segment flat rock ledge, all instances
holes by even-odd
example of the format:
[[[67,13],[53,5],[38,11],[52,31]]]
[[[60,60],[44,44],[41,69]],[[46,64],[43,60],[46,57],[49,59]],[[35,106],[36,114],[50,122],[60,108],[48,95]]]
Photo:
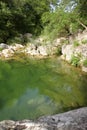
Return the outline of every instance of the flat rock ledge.
[[[78,109],[63,113],[54,115],[52,116],[45,116],[41,117],[35,121],[27,120],[18,121],[6,120],[0,122],[0,130],[87,130],[87,107],[82,108]]]

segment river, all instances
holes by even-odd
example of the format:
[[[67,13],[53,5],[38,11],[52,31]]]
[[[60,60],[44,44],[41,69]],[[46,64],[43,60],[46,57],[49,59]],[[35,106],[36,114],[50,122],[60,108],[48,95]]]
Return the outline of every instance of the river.
[[[39,117],[40,116],[46,115],[50,115],[67,111],[72,109],[79,108],[85,106],[87,106],[87,74],[80,71],[81,70],[76,68],[72,66],[71,66],[65,62],[60,60],[59,58],[53,57],[54,58],[39,59],[39,60],[34,58],[26,59],[23,61],[17,61],[13,60],[5,61],[0,61],[0,120],[12,119],[13,120],[31,119],[35,119]]]

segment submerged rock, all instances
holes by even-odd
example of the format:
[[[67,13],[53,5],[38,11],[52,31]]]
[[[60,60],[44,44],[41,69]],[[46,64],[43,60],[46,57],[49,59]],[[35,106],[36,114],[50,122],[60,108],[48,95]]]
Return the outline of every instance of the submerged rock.
[[[30,120],[16,121],[7,120],[3,121],[0,122],[0,130],[87,130],[87,107],[83,107],[85,108],[82,108],[75,110],[70,111],[65,113],[53,115],[54,116],[45,116],[41,117],[35,121],[34,122]]]

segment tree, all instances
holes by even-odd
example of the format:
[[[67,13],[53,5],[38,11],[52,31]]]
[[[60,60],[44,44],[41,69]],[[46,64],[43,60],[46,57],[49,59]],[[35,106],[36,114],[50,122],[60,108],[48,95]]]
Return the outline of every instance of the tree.
[[[42,20],[45,27],[45,28],[44,32],[50,35],[50,38],[54,38],[60,36],[68,36],[79,31],[77,30],[80,28],[82,29],[87,28],[86,26],[87,24],[87,17],[84,17],[87,15],[86,11],[87,12],[87,2],[86,0],[80,1],[82,0],[62,0],[60,1],[56,4],[55,9],[52,13],[51,11],[48,15],[47,13],[43,15]]]
[[[6,42],[8,37],[9,37],[10,33],[11,33],[11,29],[13,25],[12,24],[10,21],[10,20],[12,16],[11,12],[7,6],[7,4],[3,2],[0,2],[0,42]]]
[[[83,26],[83,28],[87,29],[87,12],[86,14],[87,10],[87,0],[77,0],[77,10],[79,14],[79,20],[78,21],[81,26]]]
[[[47,0],[43,0],[41,1],[37,0],[31,1],[33,0],[7,0],[9,1],[5,0],[1,0],[0,3],[0,33],[1,38],[0,42],[8,42],[6,41],[10,38],[12,38],[19,34],[31,33],[36,35],[40,34],[40,33],[43,28],[42,22],[41,20],[42,14],[48,11],[49,13],[50,7],[50,2]]]
[[[62,0],[32,0],[1,0],[0,3],[0,42],[7,42],[8,40],[13,38],[19,34],[31,33],[34,35],[39,35],[44,29],[44,32],[50,34],[51,37],[58,36],[66,36],[70,34],[71,32],[73,33],[77,31],[79,27],[83,29],[85,27],[86,29],[87,23],[87,1],[85,0]]]

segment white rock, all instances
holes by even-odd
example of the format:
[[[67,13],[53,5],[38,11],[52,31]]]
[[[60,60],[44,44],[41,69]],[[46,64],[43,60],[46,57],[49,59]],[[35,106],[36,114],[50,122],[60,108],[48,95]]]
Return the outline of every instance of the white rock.
[[[1,56],[4,56],[6,58],[13,56],[14,52],[13,50],[9,49],[5,49],[1,52]]]
[[[20,44],[16,44],[12,46],[9,46],[9,49],[11,49],[15,51],[17,51],[24,48],[24,46]]]
[[[47,56],[47,50],[45,46],[39,46],[38,48],[38,52],[40,55]]]
[[[62,48],[62,53],[65,58],[65,60],[70,61],[74,52],[74,48],[73,45],[63,45]]]
[[[87,72],[87,67],[83,66],[82,67],[82,71]]]

